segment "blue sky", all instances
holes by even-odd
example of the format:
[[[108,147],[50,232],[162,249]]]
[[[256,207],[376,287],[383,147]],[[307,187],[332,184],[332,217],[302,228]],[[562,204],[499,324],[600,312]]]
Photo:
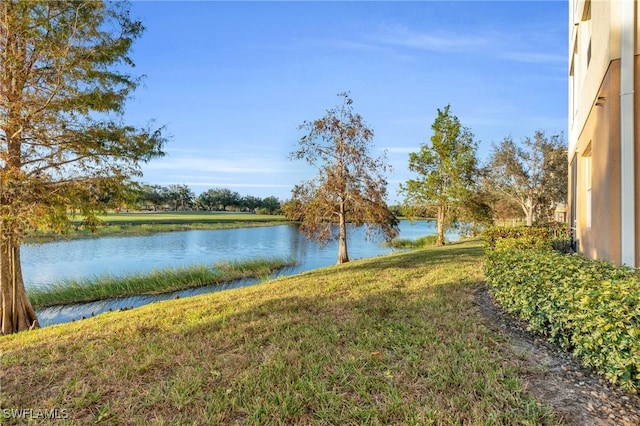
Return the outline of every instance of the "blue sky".
[[[397,194],[399,184],[414,176],[408,170],[408,154],[428,141],[437,109],[451,103],[451,111],[475,134],[480,159],[486,159],[493,145],[509,135],[518,141],[539,129],[552,133],[566,132],[567,110],[567,1],[533,1],[289,2],[225,2],[211,1],[189,2],[140,1],[131,3],[132,17],[142,20],[147,30],[133,47],[134,73],[147,75],[143,83],[127,106],[126,120],[139,125],[155,119],[156,125],[165,125],[172,140],[166,145],[166,156],[143,166],[143,182],[163,185],[188,184],[197,195],[210,188],[219,187],[262,198],[273,195],[285,201],[294,185],[317,174],[307,163],[288,159],[302,133],[297,128],[303,121],[317,119],[339,102],[337,94],[349,90],[356,110],[375,131],[373,156],[385,154],[394,171],[388,175],[390,203],[402,200]]]

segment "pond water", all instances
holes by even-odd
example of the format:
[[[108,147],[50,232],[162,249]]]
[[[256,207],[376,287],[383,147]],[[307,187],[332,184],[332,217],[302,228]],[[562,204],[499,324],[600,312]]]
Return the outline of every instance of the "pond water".
[[[24,279],[27,289],[67,279],[81,279],[107,274],[114,276],[148,272],[154,269],[200,264],[212,265],[221,261],[277,257],[294,257],[298,265],[278,272],[272,276],[296,274],[307,270],[335,264],[337,259],[337,243],[333,242],[324,247],[305,239],[293,224],[280,226],[218,230],[200,230],[164,233],[134,237],[107,237],[54,242],[37,245],[24,245],[21,253]],[[218,285],[157,296],[141,296],[76,305],[47,308],[38,311],[39,319],[42,326],[79,319],[106,311],[138,306],[155,301],[253,284],[257,280],[243,280],[223,286]],[[380,239],[369,240],[365,238],[363,228],[349,230],[348,249],[350,259],[366,258],[391,253],[393,249],[382,245]],[[431,221],[400,221],[400,238],[412,239],[435,233],[435,223]],[[453,232],[446,237],[451,240],[457,239],[457,235]]]

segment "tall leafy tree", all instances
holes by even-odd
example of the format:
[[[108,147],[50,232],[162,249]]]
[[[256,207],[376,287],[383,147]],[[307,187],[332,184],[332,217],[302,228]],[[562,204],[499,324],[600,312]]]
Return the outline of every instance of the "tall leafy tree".
[[[261,203],[261,208],[269,214],[276,214],[281,208],[281,204],[278,198],[274,196],[268,196],[263,199]]]
[[[536,131],[533,137],[526,137],[520,145],[516,144],[511,137],[507,137],[499,145],[494,146],[489,161],[489,185],[500,197],[509,202],[515,203],[520,207],[526,218],[526,224],[530,226],[538,217],[550,218],[557,203],[566,203],[568,171],[566,156],[566,146],[561,135],[553,135],[549,137],[542,131]]]
[[[227,189],[223,191],[223,195],[221,199],[222,205],[222,209],[223,211],[229,208],[232,210],[240,207],[242,197],[238,192]]]
[[[144,209],[151,209],[156,211],[164,206],[167,201],[168,190],[159,185],[142,184],[138,190],[136,196],[136,204]]]
[[[246,195],[241,197],[239,202],[241,209],[246,209],[253,212],[254,211],[258,208],[262,206],[262,199],[258,197],[250,195]]]
[[[172,184],[167,187],[167,201],[171,203],[173,207],[174,211],[185,210],[193,206],[195,199],[195,195],[191,189],[187,185],[183,184]]]
[[[130,18],[126,4],[97,1],[27,1],[5,0],[0,2],[0,332],[6,334],[37,327],[38,321],[26,295],[20,263],[20,243],[25,233],[35,228],[50,226],[62,230],[68,222],[67,212],[76,210],[90,219],[127,193],[131,177],[140,175],[140,164],[162,154],[164,138],[160,129],[134,127],[123,123],[123,108],[140,81],[126,72],[133,63],[129,55],[131,45],[143,32],[143,24]]]
[[[437,223],[436,245],[445,245],[445,230],[454,224],[457,213],[463,209],[465,201],[470,200],[477,169],[476,151],[477,147],[472,134],[468,128],[462,126],[457,116],[453,115],[450,110],[450,104],[443,109],[438,109],[436,118],[431,127],[433,132],[429,143],[421,144],[420,151],[409,153],[409,169],[418,174],[417,178],[408,180],[405,184],[400,186],[401,193],[405,195],[406,204],[416,206],[424,206],[427,211],[431,209],[435,212]]]
[[[309,238],[322,244],[338,239],[338,263],[349,262],[347,242],[347,224],[357,226],[366,224],[370,232],[380,231],[388,238],[392,238],[398,234],[397,220],[385,202],[387,182],[383,174],[390,169],[384,158],[374,158],[369,155],[372,148],[373,130],[368,127],[361,116],[353,111],[353,101],[348,93],[340,93],[341,103],[326,112],[325,117],[312,121],[306,121],[298,128],[306,133],[299,141],[299,148],[290,154],[293,159],[303,159],[313,166],[319,167],[317,177],[294,187],[291,201],[285,205],[285,213],[289,218],[301,221],[300,231]]]
[[[214,210],[218,209],[220,204],[218,200],[218,190],[214,189],[210,189],[201,193],[197,198],[196,203],[198,207],[208,211]]]
[[[238,193],[225,188],[213,188],[202,193],[199,197],[200,204],[210,210],[218,210],[225,211],[230,206],[239,206],[241,201],[241,197]]]

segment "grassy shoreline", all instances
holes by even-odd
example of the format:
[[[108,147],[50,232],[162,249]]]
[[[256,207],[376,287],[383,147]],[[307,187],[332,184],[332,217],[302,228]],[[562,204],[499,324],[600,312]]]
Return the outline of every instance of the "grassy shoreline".
[[[0,338],[2,382],[0,408],[62,409],[65,417],[56,424],[475,424],[560,424],[549,407],[541,405],[525,389],[526,370],[504,342],[506,338],[489,328],[473,296],[483,281],[481,242],[467,242],[440,248],[431,248],[360,260],[267,281],[260,285],[157,303],[126,311],[102,314],[82,322],[59,325]],[[23,419],[8,419],[8,424],[19,424]]]
[[[386,244],[394,248],[403,249],[418,249],[431,247],[435,246],[436,236],[434,235],[428,235],[426,236],[420,237],[414,240],[410,239],[397,238]]]
[[[276,271],[295,264],[295,259],[275,258],[260,258],[238,261],[220,262],[211,267],[204,265],[195,265],[176,268],[165,268],[154,270],[149,273],[132,274],[119,277],[108,275],[103,275],[83,280],[69,280],[30,290],[28,296],[34,308],[40,308],[59,305],[79,303],[131,296],[152,295],[171,292],[210,285],[226,283],[240,279],[265,277]]]

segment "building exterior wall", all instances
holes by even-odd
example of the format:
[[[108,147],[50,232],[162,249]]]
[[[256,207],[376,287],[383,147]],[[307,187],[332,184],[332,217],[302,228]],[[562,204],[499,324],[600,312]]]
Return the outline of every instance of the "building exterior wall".
[[[636,35],[636,50],[634,60],[635,71],[634,80],[634,103],[635,107],[634,120],[634,126],[635,130],[634,143],[635,148],[634,153],[634,161],[635,167],[634,172],[635,190],[636,196],[634,197],[635,209],[635,266],[640,268],[640,49],[638,49],[640,38]],[[638,7],[636,5],[636,33],[640,25],[638,25],[639,19]]]
[[[578,251],[593,259],[605,259],[620,265],[624,258],[621,252],[621,238],[624,231],[621,216],[621,62],[620,57],[622,11],[620,1],[574,0],[570,2],[570,33],[569,120],[569,199],[570,225],[574,228],[576,244]],[[636,195],[640,190],[640,89],[640,51],[637,41],[634,48],[634,78],[635,84],[633,98],[635,106],[634,119],[635,126],[634,143]],[[635,196],[635,266],[640,266],[640,200]],[[636,41],[640,38],[637,5],[635,0],[634,30]]]

